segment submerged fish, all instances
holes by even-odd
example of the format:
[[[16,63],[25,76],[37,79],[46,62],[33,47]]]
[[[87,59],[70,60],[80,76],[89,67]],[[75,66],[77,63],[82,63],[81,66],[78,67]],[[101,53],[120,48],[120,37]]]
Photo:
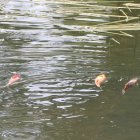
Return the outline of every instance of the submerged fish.
[[[127,90],[135,85],[137,85],[139,83],[139,79],[138,78],[134,78],[132,79],[125,84],[123,89],[122,90],[123,95]]]
[[[101,87],[101,85],[105,82],[107,78],[105,74],[100,74],[102,75],[98,75],[95,79],[95,84],[97,87]]]
[[[9,80],[7,85],[9,86],[13,84],[21,79],[21,75],[15,72],[14,72],[12,76]]]

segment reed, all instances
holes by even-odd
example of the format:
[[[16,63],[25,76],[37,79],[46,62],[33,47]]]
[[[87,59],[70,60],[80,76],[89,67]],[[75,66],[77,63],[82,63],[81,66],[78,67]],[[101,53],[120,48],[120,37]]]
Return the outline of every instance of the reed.
[[[103,33],[119,35],[121,36],[134,37],[134,36],[126,32],[129,31],[133,30],[135,31],[139,31],[140,29],[140,25],[139,21],[140,19],[140,15],[136,15],[134,12],[134,10],[140,10],[140,3],[134,3],[134,1],[111,1],[114,3],[120,3],[121,6],[115,7],[117,6],[109,6],[109,1],[92,2],[88,3],[89,2],[72,1],[64,0],[66,1],[59,1],[59,4],[68,4],[73,5],[73,7],[72,9],[69,9],[69,11],[67,11],[69,14],[73,12],[82,17],[78,18],[80,17],[76,17],[72,18],[76,21],[77,20],[86,20],[88,16],[92,17],[103,18],[107,18],[106,22],[99,24],[88,26],[71,25],[71,27],[66,25],[56,25],[69,30],[79,31],[92,32],[94,32]],[[75,10],[73,8],[77,8],[75,7],[78,6],[82,6],[82,10]],[[88,7],[89,9],[89,12],[84,12],[84,8]],[[114,12],[119,14],[112,14],[114,13],[113,11],[111,15],[109,11],[108,13],[107,10],[116,11]],[[114,21],[110,21],[109,23],[110,18],[113,18]],[[118,41],[115,40],[113,41],[119,44]],[[104,4],[103,5],[99,3],[106,3]],[[92,11],[91,13],[90,11],[91,9]]]

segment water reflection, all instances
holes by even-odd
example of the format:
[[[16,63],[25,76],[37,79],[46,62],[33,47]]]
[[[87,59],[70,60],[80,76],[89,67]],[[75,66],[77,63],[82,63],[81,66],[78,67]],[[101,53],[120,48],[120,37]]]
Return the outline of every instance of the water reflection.
[[[126,131],[133,135],[132,129],[128,128],[134,121],[136,128],[133,126],[136,131],[139,127],[135,122],[139,121],[138,105],[139,96],[135,97],[131,101],[132,95],[121,97],[121,83],[131,75],[139,73],[138,63],[139,65],[138,47],[136,47],[135,58],[130,54],[134,48],[132,46],[137,42],[125,38],[125,40],[115,36],[122,43],[119,47],[109,40],[110,36],[93,31],[86,27],[112,20],[108,17],[102,17],[98,15],[91,15],[101,11],[105,13],[116,12],[103,6],[107,3],[97,3],[89,1],[49,1],[45,0],[41,1],[33,0],[21,1],[10,1],[4,5],[1,11],[0,48],[0,64],[1,86],[5,85],[11,75],[10,71],[17,71],[21,73],[23,80],[20,84],[12,87],[0,89],[0,109],[1,127],[0,129],[1,139],[24,139],[28,140],[33,139],[77,139],[108,139],[117,139],[121,134],[124,139],[127,138],[125,134]],[[94,77],[100,73],[109,73],[109,80],[102,90],[96,87],[94,83]],[[129,116],[131,110],[135,115]],[[138,88],[134,91],[138,94]],[[128,116],[128,119],[120,116]],[[116,5],[115,2],[109,5]],[[133,106],[129,103],[130,99]],[[118,82],[120,78],[124,79]],[[138,132],[135,137],[138,137]],[[128,127],[126,124],[128,120]]]

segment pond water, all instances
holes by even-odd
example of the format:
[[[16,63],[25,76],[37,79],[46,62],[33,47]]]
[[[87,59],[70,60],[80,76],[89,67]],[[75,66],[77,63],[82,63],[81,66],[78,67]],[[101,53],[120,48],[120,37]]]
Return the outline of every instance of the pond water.
[[[5,140],[133,140],[139,139],[140,135],[139,131],[140,129],[140,87],[138,86],[131,89],[123,96],[121,92],[123,86],[129,79],[140,75],[140,50],[139,46],[140,42],[140,34],[139,30],[125,31],[134,37],[123,36],[112,34],[106,32],[86,31],[85,27],[92,27],[95,25],[120,19],[102,15],[122,15],[122,12],[107,7],[110,6],[123,6],[123,1],[100,1],[84,0],[80,1],[62,0],[10,0],[1,1],[1,5],[0,15],[1,19],[0,24],[0,68],[1,86],[5,85],[11,76],[11,72],[15,71],[21,73],[23,82],[12,87],[0,88],[0,139]],[[108,77],[108,81],[103,85],[102,90],[94,85],[94,78],[101,73],[107,73]],[[132,10],[130,15],[139,15],[139,9]],[[112,38],[118,41],[119,43],[112,40]]]

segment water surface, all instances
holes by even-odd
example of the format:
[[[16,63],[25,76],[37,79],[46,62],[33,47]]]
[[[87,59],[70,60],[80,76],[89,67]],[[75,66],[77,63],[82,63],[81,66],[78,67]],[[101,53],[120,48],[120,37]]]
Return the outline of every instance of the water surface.
[[[87,26],[92,27],[95,25],[116,20],[116,18],[112,18],[99,15],[100,14],[111,14],[122,15],[122,13],[110,8],[112,6],[122,6],[123,2],[97,1],[84,0],[82,1],[64,1],[58,0],[54,1],[42,0],[22,0],[16,1],[12,0],[2,1],[0,13],[1,18],[0,25],[0,68],[1,86],[5,85],[10,77],[13,70],[21,73],[23,82],[10,88],[4,88],[0,90],[0,139],[7,140],[97,140],[121,140],[138,139],[140,135],[139,131],[140,127],[140,110],[139,112],[140,101],[139,86],[131,89],[124,97],[121,92],[123,86],[131,77],[139,76],[140,72],[139,64],[140,60],[139,37],[140,39],[139,31],[126,31],[134,36],[133,38],[109,34],[105,32],[100,32],[88,30]],[[108,80],[105,84],[102,89],[97,88],[94,83],[94,78],[101,73],[108,73]],[[138,15],[139,9],[131,11],[134,15]],[[120,42],[120,45],[110,39],[114,38]],[[131,14],[128,10],[126,14]]]

